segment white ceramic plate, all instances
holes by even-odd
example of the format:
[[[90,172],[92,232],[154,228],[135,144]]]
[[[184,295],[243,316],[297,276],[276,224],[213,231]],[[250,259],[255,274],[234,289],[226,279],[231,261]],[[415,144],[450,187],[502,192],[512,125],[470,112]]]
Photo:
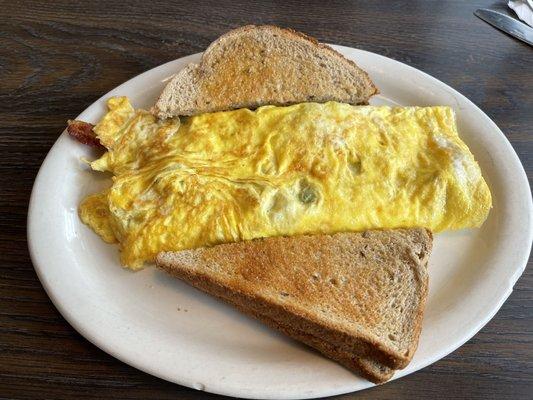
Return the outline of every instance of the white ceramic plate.
[[[63,133],[50,151],[41,168],[34,185],[28,216],[28,240],[33,263],[43,285],[55,305],[70,324],[95,345],[124,362],[153,375],[183,385],[211,392],[239,397],[284,399],[328,396],[368,388],[371,384],[305,347],[266,328],[229,307],[152,268],[135,273],[120,268],[117,248],[104,242],[78,220],[77,207],[83,197],[110,183],[102,174],[90,171],[79,159],[94,156],[89,149],[73,140]],[[368,72],[381,91],[372,104],[427,105],[450,105],[456,110],[460,135],[472,150],[492,191],[494,207],[483,228],[436,235],[434,249],[430,262],[430,291],[418,350],[408,368],[396,374],[398,378],[431,364],[459,347],[489,321],[507,298],[526,264],[532,241],[532,200],[527,178],[516,154],[498,127],[474,104],[450,87],[420,71],[394,60],[368,52],[339,46],[333,46]],[[150,107],[163,87],[165,79],[188,63],[199,61],[200,53],[159,66],[138,76],[109,92],[79,115],[78,119],[96,123],[105,111],[105,100],[114,95],[128,95],[136,107]]]

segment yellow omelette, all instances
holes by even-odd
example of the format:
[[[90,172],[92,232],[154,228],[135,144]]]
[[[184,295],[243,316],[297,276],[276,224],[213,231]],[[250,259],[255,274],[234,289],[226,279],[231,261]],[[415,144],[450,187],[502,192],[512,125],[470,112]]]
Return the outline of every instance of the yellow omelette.
[[[284,107],[266,106],[253,111],[246,109],[205,114],[184,119],[158,120],[145,110],[134,110],[126,97],[119,97],[108,100],[109,111],[94,129],[108,151],[90,165],[94,170],[111,172],[113,176],[111,188],[84,199],[79,210],[80,218],[106,241],[120,243],[122,264],[135,269],[152,260],[158,252],[183,249],[270,236],[359,231],[368,229],[424,226],[434,231],[481,226],[491,207],[491,193],[473,156],[457,134],[454,112],[450,107],[419,107],[355,106],[334,102],[322,104],[305,103]]]

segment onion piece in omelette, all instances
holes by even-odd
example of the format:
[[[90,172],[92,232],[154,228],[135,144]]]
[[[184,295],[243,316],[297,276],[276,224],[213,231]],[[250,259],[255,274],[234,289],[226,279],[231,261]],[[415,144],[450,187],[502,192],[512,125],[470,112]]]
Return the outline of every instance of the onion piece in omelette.
[[[246,109],[205,114],[184,119],[158,120],[146,111],[133,109],[127,98],[119,97],[108,100],[109,111],[94,129],[100,141],[109,151],[90,165],[94,170],[112,172],[112,187],[84,200],[79,208],[80,218],[106,241],[120,243],[122,264],[136,269],[153,260],[157,253],[270,236],[358,231],[377,228],[426,227],[435,232],[481,226],[491,207],[491,195],[473,155],[458,136],[453,109],[446,107],[419,107],[355,106],[333,102],[323,104],[305,103],[284,107],[266,106],[253,111]]]

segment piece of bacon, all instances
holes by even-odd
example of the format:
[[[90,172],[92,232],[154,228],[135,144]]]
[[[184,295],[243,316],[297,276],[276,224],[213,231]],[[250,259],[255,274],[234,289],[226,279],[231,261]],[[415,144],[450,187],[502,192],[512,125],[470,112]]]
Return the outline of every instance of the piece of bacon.
[[[93,124],[82,121],[76,120],[68,120],[67,131],[69,135],[77,140],[82,143],[93,147],[104,148],[100,141],[93,130],[94,126]]]

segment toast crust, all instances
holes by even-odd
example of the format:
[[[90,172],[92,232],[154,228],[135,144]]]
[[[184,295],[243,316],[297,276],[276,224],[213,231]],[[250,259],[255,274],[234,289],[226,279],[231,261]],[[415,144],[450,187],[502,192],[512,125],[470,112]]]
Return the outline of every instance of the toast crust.
[[[233,306],[245,314],[284,334],[313,348],[332,360],[335,360],[348,369],[356,372],[371,382],[378,384],[382,383],[390,379],[394,375],[394,370],[380,363],[374,359],[372,354],[362,356],[355,354],[346,353],[337,348],[334,344],[328,343],[313,335],[305,332],[299,331],[289,326],[283,324],[267,316],[261,314],[251,308],[245,303],[240,303],[237,299],[217,294],[218,290],[214,289],[209,283],[201,280],[197,280],[192,277],[184,277],[184,280],[196,288],[204,292],[208,293]]]

